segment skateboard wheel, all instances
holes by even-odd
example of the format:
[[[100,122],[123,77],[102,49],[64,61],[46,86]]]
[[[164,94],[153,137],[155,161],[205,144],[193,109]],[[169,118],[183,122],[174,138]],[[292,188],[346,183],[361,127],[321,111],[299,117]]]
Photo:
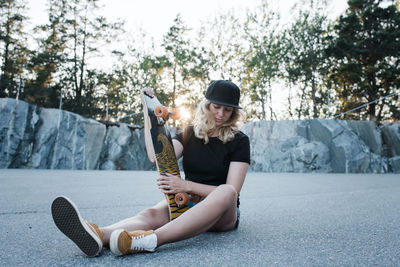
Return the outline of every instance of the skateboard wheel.
[[[168,109],[166,107],[162,106],[157,106],[154,111],[154,113],[156,117],[160,117],[165,119],[168,115]]]
[[[180,118],[180,114],[179,109],[175,108],[174,108],[172,109],[171,110],[171,119],[176,120],[178,120]]]
[[[175,195],[175,202],[176,202],[178,206],[182,206],[187,204],[189,200],[189,197],[187,193],[179,193]]]

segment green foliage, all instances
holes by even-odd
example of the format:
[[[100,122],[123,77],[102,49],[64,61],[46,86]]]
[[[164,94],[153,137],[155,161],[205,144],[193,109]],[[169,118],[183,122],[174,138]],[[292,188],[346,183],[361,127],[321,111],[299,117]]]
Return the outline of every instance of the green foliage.
[[[242,55],[242,60],[244,64],[244,70],[243,85],[245,92],[252,102],[257,104],[250,111],[253,115],[264,120],[267,118],[267,107],[269,107],[271,121],[275,116],[272,106],[272,84],[280,77],[281,71],[280,69],[282,56],[282,40],[278,30],[279,15],[270,10],[266,2],[262,2],[261,6],[253,12],[247,13],[247,19],[244,25],[244,29],[245,37],[249,44]],[[256,109],[260,106],[261,110]]]
[[[22,77],[27,60],[28,54],[28,50],[26,46],[25,33],[23,30],[23,26],[26,18],[22,13],[26,10],[25,1],[19,0],[0,0],[0,54],[2,65],[1,63],[0,82],[0,97],[16,97],[18,93],[18,89],[22,82]]]
[[[350,0],[347,12],[339,18],[334,28],[334,32],[330,39],[330,44],[327,51],[332,58],[332,65],[330,77],[342,104],[338,111],[345,111],[360,105],[371,102],[394,92],[400,88],[400,13],[396,8],[392,1],[387,1],[365,0]],[[397,111],[398,107],[393,100],[398,100],[398,95],[391,99],[387,99],[368,105],[367,110],[348,115],[348,118],[378,120],[394,118],[399,119]]]
[[[28,67],[32,77],[26,81],[24,99],[29,102],[44,107],[48,107],[55,108],[59,106],[59,98],[64,87],[57,78],[58,75],[67,61],[66,44],[67,40],[67,25],[66,21],[67,17],[67,0],[62,0],[58,1],[49,1],[50,7],[48,13],[49,24],[37,26],[34,31],[42,36],[37,40],[39,44],[39,49],[32,52]]]
[[[90,117],[99,117],[102,109],[97,105],[100,100],[97,92],[104,81],[104,73],[88,66],[88,58],[99,55],[99,48],[103,44],[107,44],[120,33],[122,28],[120,23],[108,23],[104,17],[95,15],[99,8],[97,1],[89,0],[76,0],[72,1],[62,0],[49,0],[48,4],[49,8],[48,12],[49,24],[37,26],[35,31],[39,34],[38,43],[40,44],[37,52],[33,53],[30,64],[30,70],[34,77],[28,80],[26,86],[26,101],[47,107],[58,107],[61,90],[63,94],[63,108]]]
[[[117,36],[121,31],[121,23],[109,23],[104,17],[96,15],[96,11],[100,10],[97,1],[89,0],[75,0],[69,2],[67,23],[69,30],[66,35],[68,39],[67,53],[68,55],[66,67],[61,80],[68,86],[64,86],[71,89],[67,93],[68,99],[71,103],[69,110],[83,115],[90,116],[98,113],[94,110],[89,112],[88,107],[90,108],[91,103],[95,102],[96,97],[95,93],[98,85],[96,82],[100,79],[96,76],[97,73],[95,69],[89,69],[87,59],[98,54],[100,46],[109,42]]]
[[[325,52],[326,44],[325,36],[329,28],[327,16],[321,11],[326,9],[326,5],[322,3],[322,6],[315,6],[311,2],[310,10],[300,10],[296,19],[290,27],[285,31],[285,49],[284,58],[286,74],[286,79],[291,83],[300,87],[299,93],[300,103],[296,108],[298,118],[307,117],[311,116],[317,119],[324,111],[324,104],[326,105],[329,93],[325,88],[324,80],[326,75],[327,59]]]
[[[171,88],[165,88],[168,93],[168,99],[167,103],[173,107],[176,107],[176,100],[179,95],[186,94],[189,90],[185,83],[190,77],[190,66],[193,62],[192,54],[189,47],[189,41],[186,36],[186,35],[189,30],[184,24],[181,18],[180,14],[178,14],[168,32],[164,37],[164,41],[162,45],[164,47],[167,61],[164,67],[166,69],[166,73],[171,82]]]
[[[119,60],[123,63],[118,75],[120,82],[121,91],[124,91],[127,101],[123,103],[124,111],[119,113],[117,119],[122,117],[122,121],[140,125],[143,123],[142,105],[140,99],[140,94],[143,88],[149,87],[154,89],[154,90],[161,102],[166,103],[168,96],[161,87],[162,81],[162,73],[166,67],[171,66],[166,56],[158,56],[146,53],[132,48],[128,53],[131,60],[127,61],[122,58]],[[123,58],[128,55],[122,55]]]
[[[285,81],[289,88],[286,98],[289,118],[329,117],[331,108],[340,113],[390,94],[390,98],[383,99],[354,114],[350,114],[347,118],[384,120],[399,119],[400,113],[398,94],[400,79],[400,15],[393,1],[363,0],[350,0],[348,10],[332,24],[326,17],[327,4],[325,0],[311,1],[300,0],[298,7],[292,11],[292,20],[285,25],[266,0],[262,1],[257,8],[240,13],[235,10],[228,10],[205,22],[195,33],[186,26],[179,14],[175,18],[161,43],[147,42],[146,36],[138,31],[134,33],[134,40],[121,42],[124,25],[119,22],[113,23],[100,16],[100,0],[48,0],[48,23],[35,27],[34,39],[28,41],[25,32],[26,19],[23,14],[27,7],[23,0],[0,0],[0,54],[1,58],[0,97],[16,97],[20,83],[23,89],[20,98],[43,107],[59,107],[61,93],[63,97],[62,108],[96,119],[142,124],[142,110],[139,96],[143,87],[152,87],[161,101],[171,107],[184,107],[193,113],[198,102],[203,99],[206,88],[212,80],[221,79],[231,80],[242,88],[242,104],[250,120],[278,118],[275,109],[275,91]],[[107,68],[99,68],[93,60],[104,61],[110,57],[114,59]],[[118,49],[108,53],[107,48],[118,42]],[[286,94],[287,90],[280,90],[279,95]]]

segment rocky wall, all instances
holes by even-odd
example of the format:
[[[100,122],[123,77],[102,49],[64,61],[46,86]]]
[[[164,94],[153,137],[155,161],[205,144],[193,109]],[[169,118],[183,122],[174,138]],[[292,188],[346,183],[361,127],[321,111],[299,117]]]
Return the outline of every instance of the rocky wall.
[[[259,121],[245,124],[241,131],[250,136],[252,154],[251,170],[266,172],[323,172],[346,173],[383,173],[394,172],[399,173],[400,150],[400,123],[378,125],[370,121],[348,121],[317,119],[312,120],[284,121]]]
[[[151,170],[156,168],[149,161],[145,150],[143,129],[120,123],[106,125],[70,112],[53,109],[40,108],[15,99],[3,98],[0,102],[0,168],[76,169],[81,170],[97,169],[104,170]],[[369,121],[348,121],[317,119],[297,121],[262,121],[246,123],[241,130],[250,137],[251,147],[251,171],[272,172],[324,172],[347,173],[400,173],[400,122],[380,125]]]
[[[117,124],[107,127],[102,123],[81,116],[70,112],[53,109],[40,108],[15,99],[3,98],[0,102],[0,168],[29,168],[52,169],[68,169],[87,170],[91,169],[114,170],[126,170],[130,169],[141,170],[150,170],[154,166],[148,161],[143,140],[143,129],[133,128],[126,124]]]

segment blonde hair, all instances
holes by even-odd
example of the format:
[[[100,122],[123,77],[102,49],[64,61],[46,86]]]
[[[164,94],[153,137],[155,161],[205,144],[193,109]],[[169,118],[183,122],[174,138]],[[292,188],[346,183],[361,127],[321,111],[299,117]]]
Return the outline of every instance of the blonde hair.
[[[211,134],[216,125],[214,118],[210,110],[210,104],[212,103],[205,99],[201,102],[197,108],[194,119],[194,125],[193,129],[196,137],[204,140],[206,145],[209,141],[209,134]],[[233,140],[236,133],[239,132],[239,123],[244,117],[243,113],[240,109],[233,108],[231,116],[219,129],[218,137],[224,144],[228,142]]]

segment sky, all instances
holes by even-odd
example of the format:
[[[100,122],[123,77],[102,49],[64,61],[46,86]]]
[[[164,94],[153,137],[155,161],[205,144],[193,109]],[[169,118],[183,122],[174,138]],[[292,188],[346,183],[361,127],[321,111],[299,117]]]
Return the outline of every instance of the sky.
[[[142,43],[146,45],[152,37],[155,44],[162,42],[163,36],[167,33],[178,13],[180,14],[185,25],[192,29],[193,35],[205,21],[210,20],[230,9],[234,9],[239,13],[247,9],[253,9],[261,4],[262,0],[166,0],[99,0],[99,5],[103,7],[99,12],[111,22],[119,20],[125,20],[124,28],[126,32],[123,40],[137,40],[137,34],[139,29],[146,34],[149,38]],[[46,24],[48,19],[46,8],[48,0],[28,0],[29,11],[28,16],[32,21],[31,26]],[[266,0],[273,10],[279,10],[282,20],[290,19],[293,5],[300,0]],[[326,0],[331,2],[328,8],[331,15],[335,17],[344,11],[347,5],[347,0]],[[104,56],[100,58],[93,58],[89,64],[108,70],[113,64],[113,58]],[[107,48],[110,51],[116,48],[121,49],[120,43],[113,43]],[[308,4],[310,0],[303,0]]]
[[[184,0],[100,0],[100,5],[103,5],[102,14],[112,21],[118,19],[122,19],[126,21],[125,27],[128,32],[141,28],[156,39],[160,39],[168,30],[177,14],[180,13],[185,24],[194,29],[199,28],[202,22],[214,17],[225,10],[233,8],[239,10],[243,10],[247,8],[253,8],[261,4],[261,0]],[[43,24],[47,22],[46,7],[47,0],[28,0],[29,10],[28,16],[32,18],[32,24]],[[290,16],[292,5],[299,1],[291,0],[269,0],[270,5],[280,11],[283,17]],[[329,7],[331,14],[338,14],[345,10],[347,4],[347,0],[331,0],[332,4]]]

